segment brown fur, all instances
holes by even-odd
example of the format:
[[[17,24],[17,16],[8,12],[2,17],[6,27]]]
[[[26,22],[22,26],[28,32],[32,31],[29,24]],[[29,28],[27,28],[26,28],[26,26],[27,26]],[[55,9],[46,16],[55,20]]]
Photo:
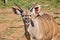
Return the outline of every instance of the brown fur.
[[[39,24],[37,25],[39,25],[42,32],[43,36],[42,40],[51,40],[53,37],[53,40],[57,40],[57,35],[58,31],[57,30],[57,26],[55,21],[52,16],[48,15],[49,14],[44,14],[44,15],[36,17],[35,19],[38,19],[36,20]]]

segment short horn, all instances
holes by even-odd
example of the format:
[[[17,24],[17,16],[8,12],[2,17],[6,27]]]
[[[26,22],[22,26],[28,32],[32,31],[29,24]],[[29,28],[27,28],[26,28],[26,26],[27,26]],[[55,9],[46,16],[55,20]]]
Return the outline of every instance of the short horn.
[[[23,10],[19,5],[15,3],[16,6],[21,10]]]
[[[37,4],[36,2],[29,10],[32,12],[32,10]]]

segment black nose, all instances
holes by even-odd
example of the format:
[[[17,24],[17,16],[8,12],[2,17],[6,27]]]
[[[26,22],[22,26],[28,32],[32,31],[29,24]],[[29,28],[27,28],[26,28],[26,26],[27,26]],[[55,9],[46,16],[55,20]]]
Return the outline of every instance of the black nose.
[[[24,18],[27,19],[29,18]]]
[[[25,20],[28,20],[30,18],[25,18]]]

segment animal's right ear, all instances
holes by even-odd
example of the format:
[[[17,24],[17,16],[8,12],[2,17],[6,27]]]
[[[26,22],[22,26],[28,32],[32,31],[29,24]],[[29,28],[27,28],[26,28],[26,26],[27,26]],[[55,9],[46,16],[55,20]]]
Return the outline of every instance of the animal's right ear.
[[[13,10],[15,14],[20,15],[23,13],[23,10],[12,7]]]

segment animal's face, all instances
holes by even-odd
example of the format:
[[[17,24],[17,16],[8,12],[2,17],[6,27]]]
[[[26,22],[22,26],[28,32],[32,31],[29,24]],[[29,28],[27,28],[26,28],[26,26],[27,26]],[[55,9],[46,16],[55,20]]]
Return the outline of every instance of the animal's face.
[[[29,23],[31,19],[31,14],[30,16],[31,12],[29,10],[25,10],[13,8],[14,13],[22,16],[22,18],[24,22],[24,23],[29,24]]]
[[[27,24],[30,22],[31,18],[30,12],[28,11],[24,11],[22,15],[21,15],[23,19],[23,21]]]
[[[31,8],[29,10],[23,10],[19,5],[16,5],[19,9],[18,9],[14,7],[12,8],[15,14],[21,15],[22,16],[22,18],[25,23],[29,23],[29,21],[31,20],[31,18],[33,18],[33,15],[31,14],[32,13],[32,11],[35,5]],[[32,16],[32,17],[31,17]]]

